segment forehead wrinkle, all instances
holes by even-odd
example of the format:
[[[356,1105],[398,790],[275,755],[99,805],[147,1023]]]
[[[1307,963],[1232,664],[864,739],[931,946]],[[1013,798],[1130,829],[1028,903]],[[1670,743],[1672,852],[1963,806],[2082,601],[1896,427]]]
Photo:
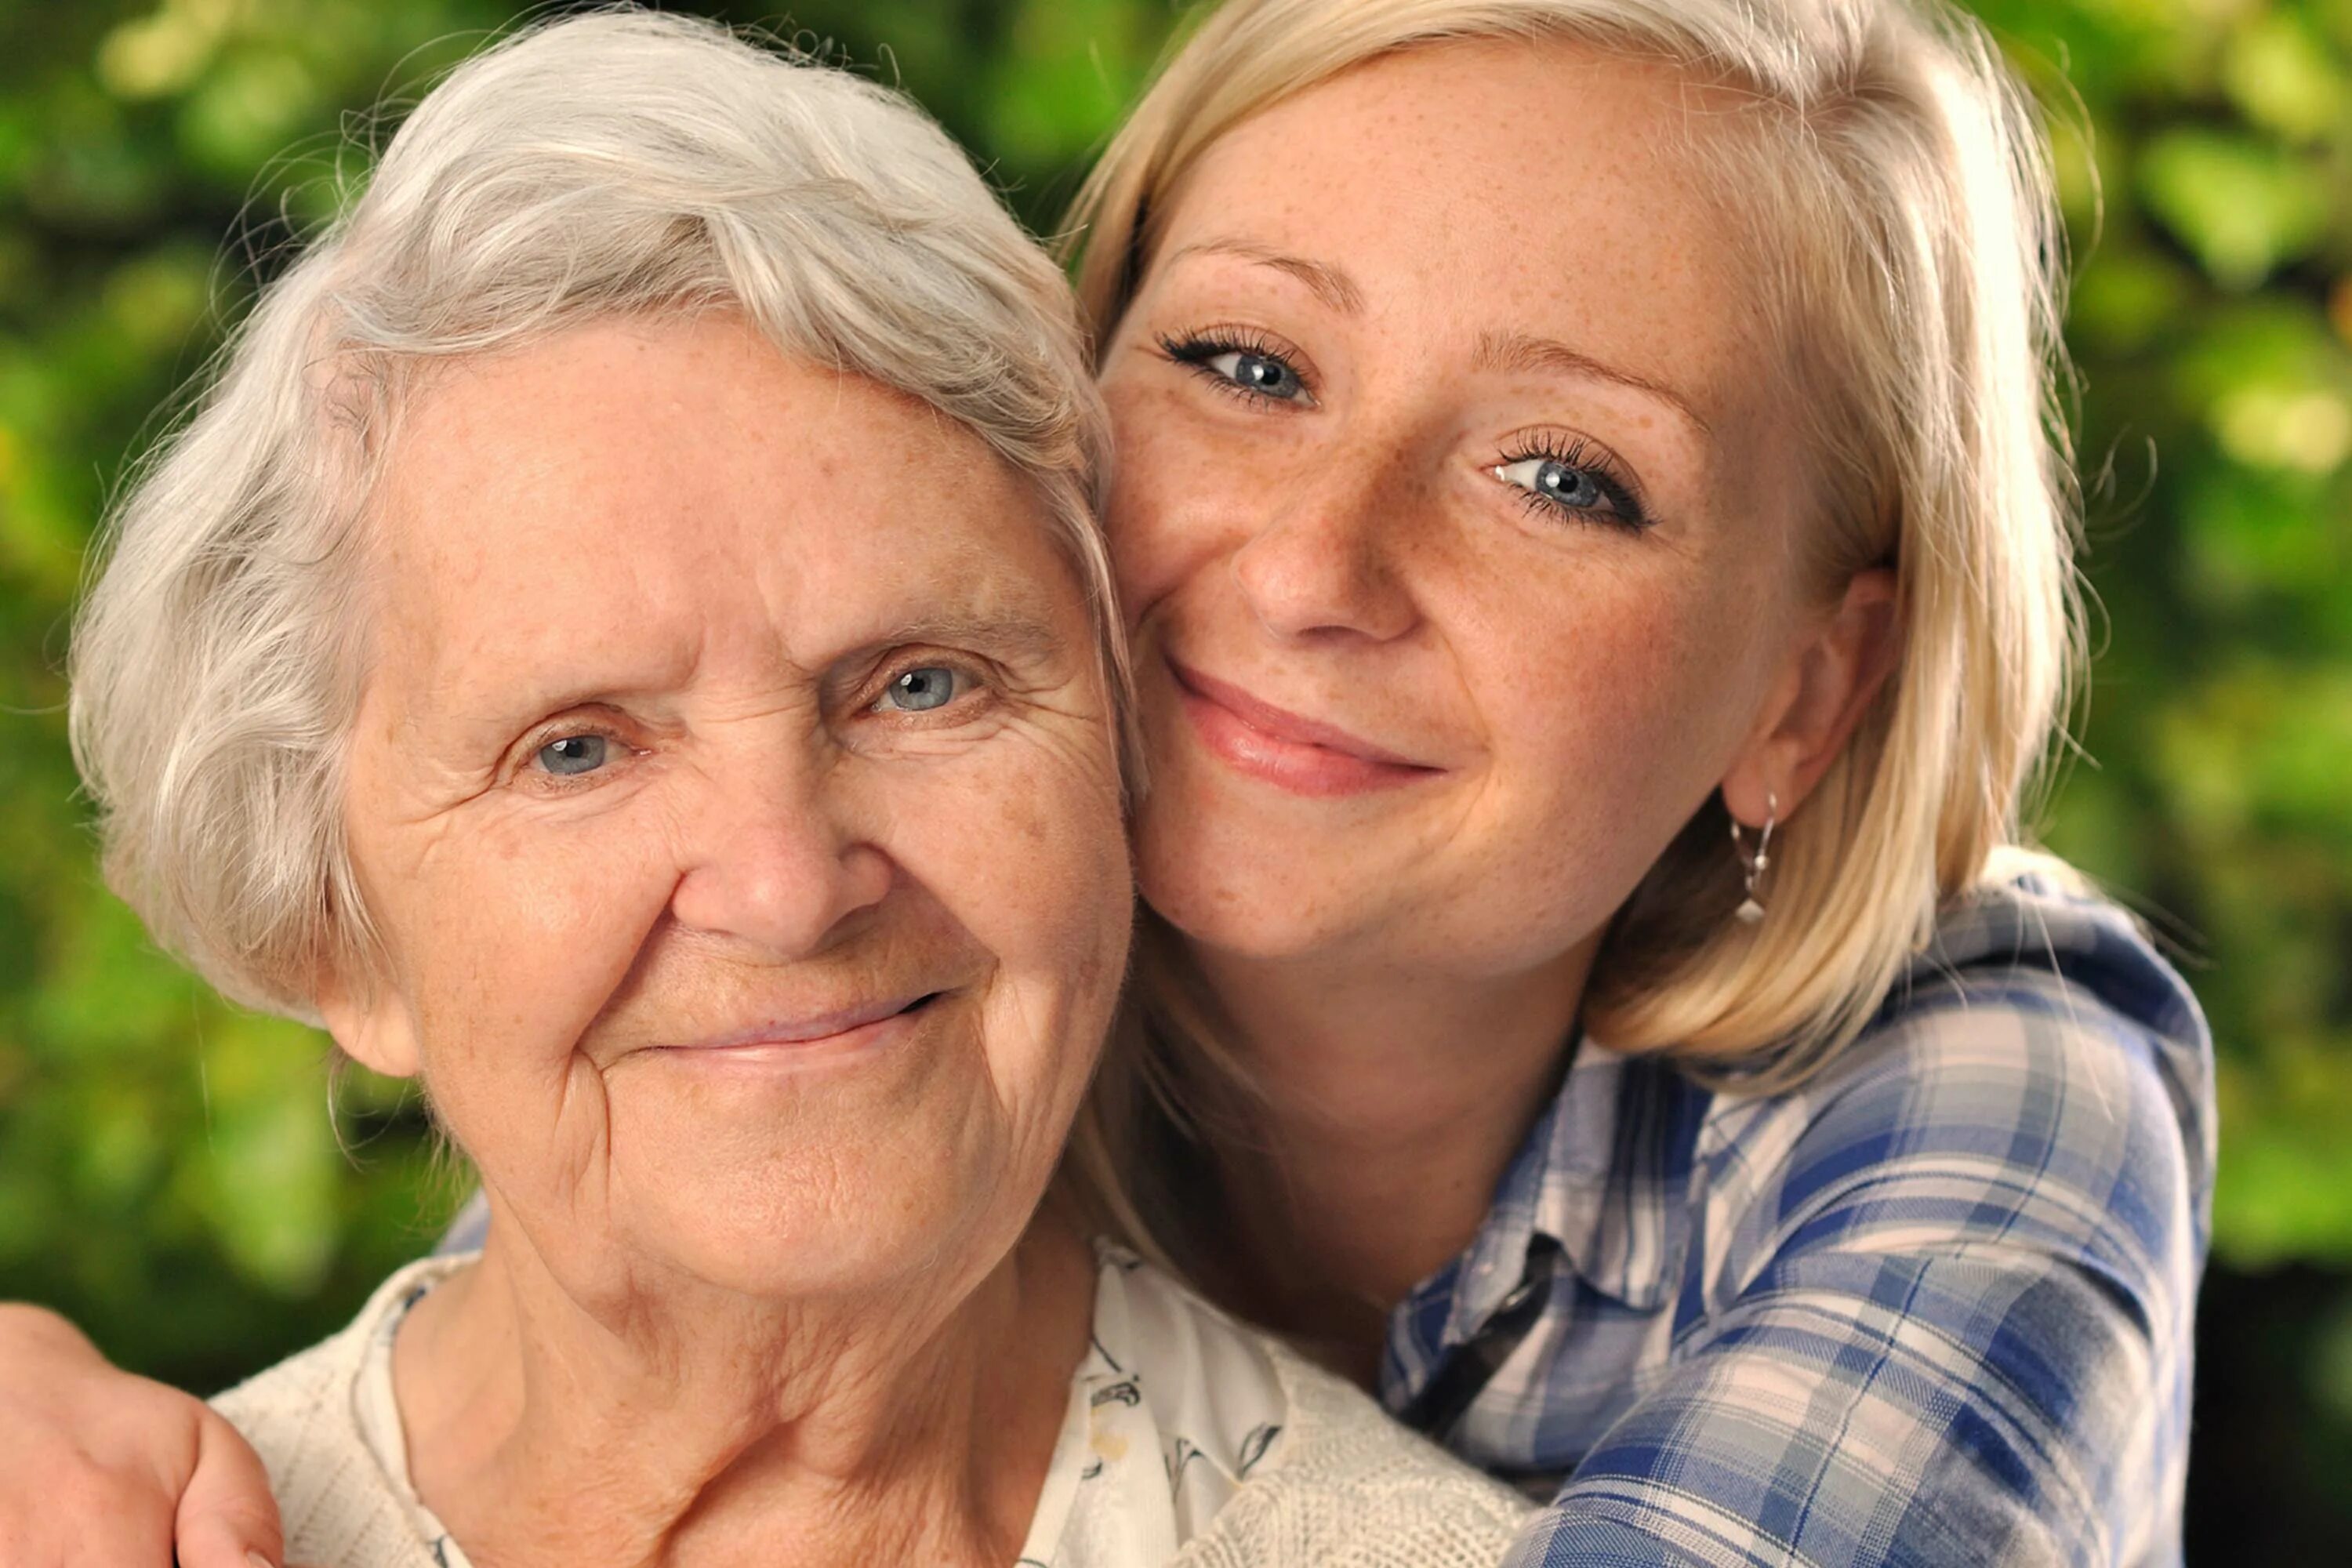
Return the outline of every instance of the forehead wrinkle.
[[[697,686],[705,650],[698,647],[666,649],[656,659],[627,661],[582,659],[541,673],[474,662],[446,673],[446,678],[401,706],[401,729],[418,737],[439,734],[469,747],[483,737],[501,744],[521,728],[558,714],[593,708],[656,714]]]
[[[658,553],[621,550],[601,563],[601,580],[590,590],[570,580],[562,593],[532,595],[456,615],[430,593],[408,595],[413,612],[390,645],[381,644],[373,680],[398,703],[404,731],[445,735],[470,746],[478,731],[506,730],[572,709],[597,705],[634,709],[686,692],[695,685],[716,651],[713,641],[743,616],[712,613],[673,577],[647,569],[662,560]],[[396,660],[399,668],[389,683],[380,679]]]
[[[1047,658],[1063,650],[1067,643],[1063,632],[1047,619],[1021,609],[998,612],[943,608],[936,612],[917,612],[872,640],[874,645],[931,644],[993,651],[1015,659]]]

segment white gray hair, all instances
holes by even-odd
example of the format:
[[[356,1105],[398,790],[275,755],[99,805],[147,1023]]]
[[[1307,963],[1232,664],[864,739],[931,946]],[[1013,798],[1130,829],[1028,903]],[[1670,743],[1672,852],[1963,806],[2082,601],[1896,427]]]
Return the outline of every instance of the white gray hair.
[[[363,194],[273,283],[225,349],[189,419],[139,468],[110,520],[110,550],[81,610],[73,642],[71,721],[76,756],[97,805],[108,879],[163,943],[233,998],[308,1020],[323,976],[365,977],[379,954],[345,850],[341,760],[364,660],[365,630],[353,612],[366,500],[417,372],[602,318],[719,309],[740,311],[782,351],[908,394],[971,429],[1037,488],[1056,538],[1091,596],[1108,689],[1123,714],[1127,678],[1106,556],[1091,506],[1107,440],[1065,281],[940,129],[895,92],[699,21],[618,9],[520,31],[457,68],[428,94],[389,144]]]

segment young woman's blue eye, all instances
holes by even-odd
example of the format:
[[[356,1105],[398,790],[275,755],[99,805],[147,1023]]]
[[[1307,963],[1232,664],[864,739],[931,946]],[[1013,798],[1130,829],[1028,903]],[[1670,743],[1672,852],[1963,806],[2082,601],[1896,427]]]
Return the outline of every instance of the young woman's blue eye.
[[[1200,363],[1249,392],[1286,401],[1297,401],[1306,395],[1303,384],[1296,370],[1275,356],[1238,350],[1231,350],[1208,356]]]
[[[966,679],[949,667],[921,667],[906,670],[892,679],[878,700],[876,707],[901,712],[927,712],[941,708],[961,693]]]
[[[541,748],[536,758],[546,772],[558,776],[575,776],[591,773],[602,767],[606,761],[608,743],[604,737],[592,734],[564,736]]]
[[[1539,454],[1498,466],[1492,470],[1497,479],[1527,492],[1531,500],[1567,514],[1611,520],[1638,529],[1647,521],[1626,488],[1596,464]]]
[[[1245,339],[1238,341],[1220,333],[1204,333],[1189,337],[1161,336],[1158,343],[1167,358],[1204,376],[1222,388],[1247,397],[1312,406],[1317,403],[1298,369],[1272,345]]]

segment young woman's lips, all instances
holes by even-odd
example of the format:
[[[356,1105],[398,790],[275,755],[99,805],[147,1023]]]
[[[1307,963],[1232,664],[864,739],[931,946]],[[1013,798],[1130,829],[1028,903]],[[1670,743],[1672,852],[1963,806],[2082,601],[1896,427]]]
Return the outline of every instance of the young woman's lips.
[[[1444,770],[1412,762],[1333,727],[1265,703],[1241,689],[1202,674],[1171,658],[1166,661],[1188,720],[1209,750],[1237,771],[1302,795],[1332,797],[1397,787],[1426,779]]]

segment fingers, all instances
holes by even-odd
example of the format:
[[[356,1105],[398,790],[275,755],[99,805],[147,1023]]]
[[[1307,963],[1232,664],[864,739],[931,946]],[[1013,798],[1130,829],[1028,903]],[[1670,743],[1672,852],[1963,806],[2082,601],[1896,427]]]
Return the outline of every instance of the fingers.
[[[284,1549],[280,1520],[261,1460],[231,1425],[208,1409],[201,1419],[194,1468],[179,1501],[175,1522],[179,1568],[278,1568]]]
[[[5,1444],[5,1489],[0,1489],[0,1563],[10,1568],[80,1568],[101,1563],[121,1568],[171,1568],[173,1561],[172,1519],[151,1478],[136,1467],[116,1467],[68,1444],[51,1442],[31,1445]]]
[[[219,1415],[189,1394],[110,1367],[80,1333],[51,1313],[0,1303],[0,1568],[173,1568],[176,1536],[180,1568],[276,1568],[283,1547],[278,1519],[259,1459]]]
[[[173,1454],[193,1451],[186,1426],[158,1412],[142,1382],[114,1371],[79,1331],[51,1313],[22,1306],[0,1305],[0,1563],[11,1568],[74,1568],[91,1563],[121,1564],[124,1568],[170,1568],[172,1558],[171,1470]],[[117,1439],[126,1418],[143,1436],[127,1447]]]

